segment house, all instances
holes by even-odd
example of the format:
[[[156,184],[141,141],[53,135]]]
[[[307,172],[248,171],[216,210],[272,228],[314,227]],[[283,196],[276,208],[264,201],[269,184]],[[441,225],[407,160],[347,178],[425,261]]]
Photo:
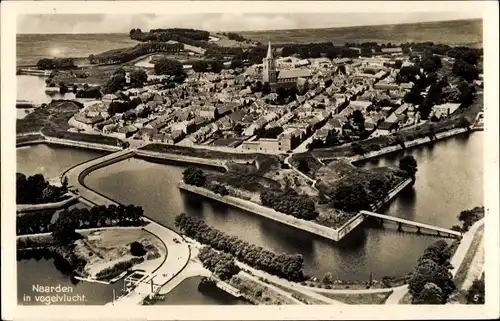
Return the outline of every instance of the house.
[[[211,119],[215,119],[217,116],[217,109],[216,107],[212,105],[207,105],[209,106],[202,106],[198,109],[199,111],[199,116]]]
[[[112,94],[107,94],[102,97],[102,102],[107,103],[105,104],[109,104],[113,101],[119,98],[116,95]]]
[[[95,126],[105,120],[102,116],[98,114],[93,116],[94,117],[90,117],[86,114],[82,113],[76,113],[68,122],[68,124],[73,127],[82,130],[90,130]]]
[[[438,105],[434,105],[432,109],[432,113],[437,117],[446,117],[453,113],[454,112],[459,108],[460,104],[456,103],[444,103],[446,104]]]
[[[117,130],[116,131],[113,136],[123,139],[131,137],[134,133],[138,131],[138,130],[135,126],[131,125],[127,125],[122,127]]]
[[[398,126],[398,120],[394,121],[396,122],[390,122],[384,121],[378,125],[376,132],[376,136],[387,135],[396,130]]]

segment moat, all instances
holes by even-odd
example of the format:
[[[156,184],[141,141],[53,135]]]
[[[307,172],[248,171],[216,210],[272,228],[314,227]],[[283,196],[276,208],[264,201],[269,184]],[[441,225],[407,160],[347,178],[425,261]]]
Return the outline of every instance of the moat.
[[[386,276],[404,275],[412,269],[422,250],[437,239],[431,237],[400,233],[392,226],[380,229],[366,227],[357,229],[340,242],[335,243],[228,206],[203,199],[198,196],[178,191],[177,185],[184,167],[161,164],[138,159],[129,159],[91,173],[85,180],[88,186],[122,203],[130,203],[142,206],[148,216],[172,228],[175,215],[183,212],[203,219],[209,224],[221,230],[277,252],[300,253],[304,255],[306,274],[320,277],[326,272],[332,272],[335,278],[347,280],[367,280],[371,271],[376,280]],[[482,152],[483,148],[483,132],[457,136],[434,144],[415,148],[410,151],[418,163],[417,182],[413,188],[405,190],[379,212],[448,228],[457,223],[456,217],[461,210],[483,204]],[[55,147],[41,144],[17,150],[18,172],[32,173],[41,172],[50,178],[56,176],[71,166],[103,154],[79,149]],[[359,164],[359,166],[381,166],[397,163],[402,153],[397,153]],[[18,262],[20,271],[27,262]],[[38,163],[34,169],[32,159],[37,159]],[[27,281],[19,279],[20,287]],[[51,273],[59,273],[55,269]]]

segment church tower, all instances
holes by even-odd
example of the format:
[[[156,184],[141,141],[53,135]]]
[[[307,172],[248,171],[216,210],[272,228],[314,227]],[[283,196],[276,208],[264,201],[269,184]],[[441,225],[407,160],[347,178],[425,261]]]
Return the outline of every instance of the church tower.
[[[272,50],[271,46],[271,42],[269,42],[267,54],[265,58],[263,60],[263,83],[267,82],[271,84],[272,84],[276,83],[277,79],[277,75],[275,59]]]

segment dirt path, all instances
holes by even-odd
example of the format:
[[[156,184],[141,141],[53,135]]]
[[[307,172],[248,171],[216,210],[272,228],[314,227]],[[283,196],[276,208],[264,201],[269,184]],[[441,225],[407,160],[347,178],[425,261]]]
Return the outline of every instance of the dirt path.
[[[484,252],[484,235],[481,238],[480,244],[470,265],[469,270],[465,279],[462,285],[462,290],[467,290],[472,285],[473,281],[480,278],[482,273],[484,270],[484,259],[485,261]]]

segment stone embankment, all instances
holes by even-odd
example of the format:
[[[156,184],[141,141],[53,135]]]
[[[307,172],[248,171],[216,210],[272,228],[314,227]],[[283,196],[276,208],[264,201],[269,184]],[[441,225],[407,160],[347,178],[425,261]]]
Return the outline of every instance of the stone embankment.
[[[139,149],[135,150],[135,155],[140,157],[162,159],[177,162],[195,165],[203,165],[222,168],[225,170],[228,170],[225,160],[212,159],[187,156],[183,155],[173,154],[159,152],[155,152]]]
[[[16,212],[19,214],[34,211],[51,210],[55,210],[63,208],[71,204],[75,203],[79,199],[79,195],[72,195],[70,198],[57,202],[41,204],[17,204],[16,208]]]
[[[427,144],[450,137],[465,133],[469,131],[467,128],[457,128],[444,132],[435,134],[435,139],[431,141],[428,137],[420,138],[405,143],[405,149]],[[348,158],[349,161],[354,163],[355,162],[361,161],[373,158],[398,151],[403,150],[403,149],[400,145],[396,145],[383,148],[377,151],[370,152],[362,155],[358,155],[354,156]],[[471,131],[482,130],[479,128],[472,128]],[[322,160],[326,160],[330,158],[327,157],[326,158],[322,158]]]
[[[122,150],[122,147],[118,146],[108,145],[81,141],[77,141],[57,138],[53,137],[45,136],[45,142],[49,143],[54,144],[84,148],[98,150],[114,152]]]
[[[335,229],[315,223],[315,222],[299,219],[253,202],[231,196],[221,196],[207,189],[187,184],[181,181],[178,188],[204,196],[264,217],[317,235],[335,241],[339,241],[346,235],[357,227],[364,221],[365,217],[359,213],[349,220],[339,228]],[[406,179],[391,190],[386,198],[371,209],[377,209],[391,199],[407,186],[411,183],[411,179]]]

